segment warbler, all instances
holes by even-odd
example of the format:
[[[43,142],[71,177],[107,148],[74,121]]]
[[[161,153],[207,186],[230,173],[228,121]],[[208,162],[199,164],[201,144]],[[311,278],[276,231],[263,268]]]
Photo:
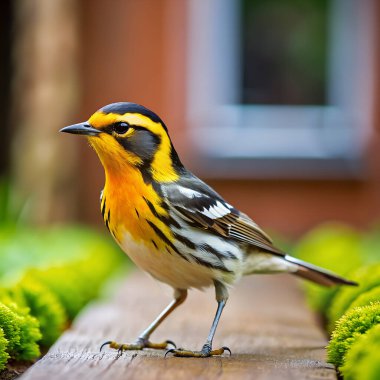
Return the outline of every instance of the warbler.
[[[200,289],[215,286],[217,310],[205,343],[199,351],[173,348],[165,352],[182,357],[206,357],[231,352],[228,347],[212,348],[212,342],[221,314],[229,296],[228,288],[245,275],[265,273],[290,273],[325,286],[340,285],[355,285],[355,283],[330,272],[290,256],[274,245],[270,237],[250,218],[227,202],[214,190],[184,167],[170,139],[167,128],[159,116],[143,106],[128,102],[119,102],[105,106],[93,114],[88,121],[65,127],[60,131],[85,136],[97,154],[105,170],[105,185],[101,195],[101,212],[108,229],[121,248],[135,264],[156,279],[169,285],[174,289],[174,299],[151,324],[138,337],[134,343],[120,344],[112,340],[103,344],[119,350],[140,350],[145,348],[168,349],[170,344],[176,347],[172,341],[156,343],[150,342],[150,336],[168,315],[186,300],[188,290],[192,288]]]

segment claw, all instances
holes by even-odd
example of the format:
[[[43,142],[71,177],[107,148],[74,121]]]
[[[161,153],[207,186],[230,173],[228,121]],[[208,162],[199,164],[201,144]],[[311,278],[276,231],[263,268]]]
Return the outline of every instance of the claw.
[[[175,351],[175,349],[171,349],[167,350],[164,356],[165,359],[166,357],[169,353],[174,353]]]
[[[122,355],[123,351],[130,350],[142,350],[146,348],[151,349],[166,349],[171,344],[175,349],[176,347],[174,342],[170,340],[165,341],[160,343],[153,343],[146,339],[142,338],[138,338],[135,343],[129,344],[120,344],[114,341],[108,341],[102,344],[100,348],[101,352],[105,345],[109,345],[109,347],[118,351],[118,356]]]
[[[176,345],[173,341],[169,340],[166,340],[166,342],[169,346],[169,344],[173,346],[174,348],[174,349],[178,347]]]
[[[100,348],[100,352],[101,352],[104,346],[109,345],[113,342],[111,341],[106,341],[106,342],[102,344]]]
[[[182,348],[176,349],[171,349],[166,351],[165,356],[165,357],[170,353],[171,353],[176,357],[197,358],[206,358],[210,357],[223,355],[224,351],[228,351],[231,357],[231,351],[228,347],[224,346],[218,349],[212,350],[210,345],[206,343],[203,347],[201,351],[196,351],[181,349]]]

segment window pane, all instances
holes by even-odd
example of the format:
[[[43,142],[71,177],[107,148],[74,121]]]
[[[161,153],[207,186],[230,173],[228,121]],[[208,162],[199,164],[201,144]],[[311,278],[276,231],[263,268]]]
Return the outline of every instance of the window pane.
[[[246,104],[271,104],[318,105],[326,103],[327,38],[329,0],[242,0],[242,66],[243,71],[242,102]]]

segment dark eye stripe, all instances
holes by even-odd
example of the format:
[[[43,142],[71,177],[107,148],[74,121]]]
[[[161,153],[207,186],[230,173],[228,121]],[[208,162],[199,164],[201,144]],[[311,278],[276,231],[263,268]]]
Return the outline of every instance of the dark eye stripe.
[[[121,135],[119,136],[115,136],[115,138],[123,147],[126,151],[131,152],[135,154],[141,158],[145,163],[151,162],[157,149],[157,147],[160,143],[160,139],[157,135],[153,134],[145,128],[138,128],[130,127],[134,129],[134,133],[130,135],[125,136]]]

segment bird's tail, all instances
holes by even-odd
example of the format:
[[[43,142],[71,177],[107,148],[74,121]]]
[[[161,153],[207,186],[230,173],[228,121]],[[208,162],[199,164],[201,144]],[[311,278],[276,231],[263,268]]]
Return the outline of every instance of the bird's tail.
[[[294,274],[304,279],[306,279],[324,286],[344,285],[357,286],[357,283],[346,279],[335,274],[327,270],[303,261],[288,255],[285,255],[285,260],[298,266],[298,270]]]

